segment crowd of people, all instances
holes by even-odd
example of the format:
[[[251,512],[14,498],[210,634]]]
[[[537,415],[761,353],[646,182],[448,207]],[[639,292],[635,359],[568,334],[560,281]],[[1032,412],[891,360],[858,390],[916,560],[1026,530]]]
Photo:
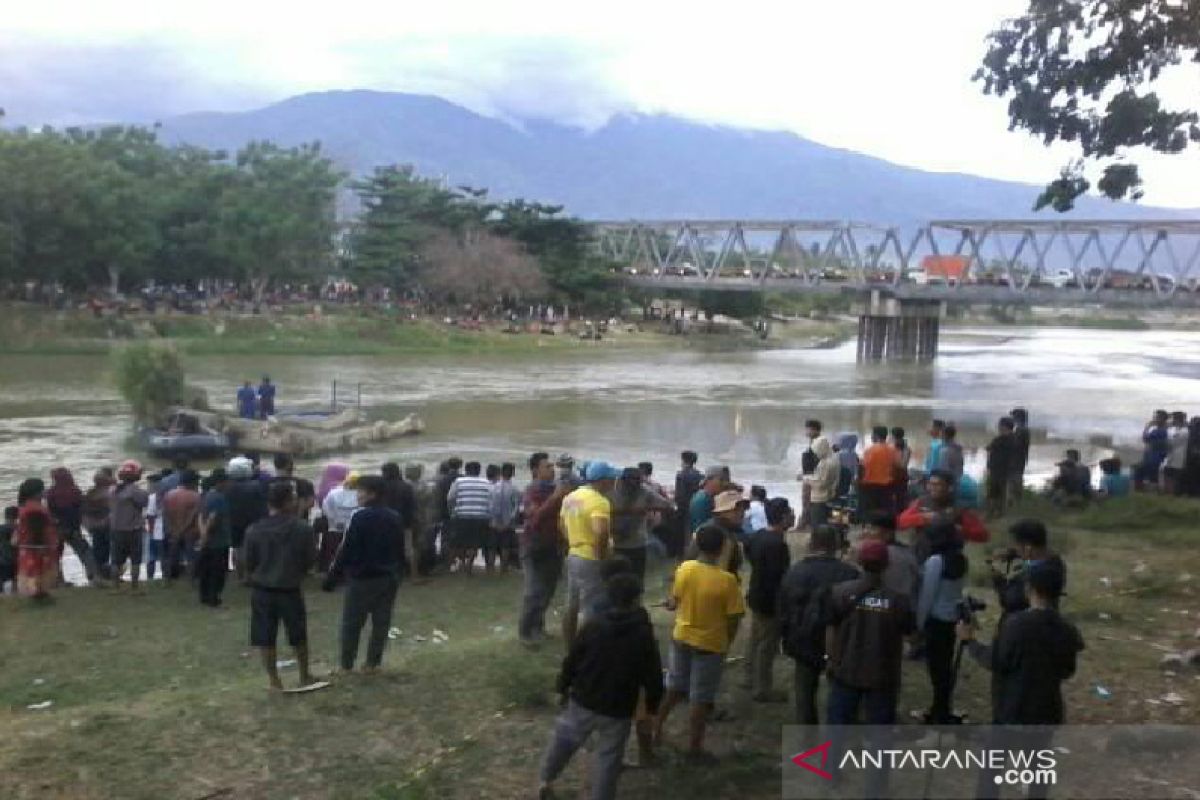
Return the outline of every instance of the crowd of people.
[[[802,507],[753,485],[747,491],[722,464],[701,469],[699,454],[685,450],[672,488],[659,484],[648,461],[624,468],[538,452],[527,458],[528,482],[518,489],[516,465],[446,459],[427,480],[420,464],[385,463],[377,474],[358,474],[339,462],[325,466],[316,482],[297,476],[291,458],[279,455],[270,471],[248,454],[201,475],[184,460],[149,476],[135,460],[97,472],[84,490],[65,467],[21,483],[16,506],[7,509],[0,542],[10,544],[0,577],[37,602],[50,602],[65,546],[73,548],[90,583],[141,594],[143,578],[192,584],[202,606],[221,607],[229,572],[250,589],[250,644],[260,649],[269,686],[283,688],[275,666],[278,629],[282,626],[299,665],[299,690],[327,685],[310,672],[303,585],[315,572],[324,591],[345,584],[337,656],[340,670],[354,670],[369,620],[364,672],[380,669],[400,581],[519,570],[523,577],[516,633],[532,649],[560,636],[566,653],[557,685],[564,703],[539,770],[539,792],[545,797],[576,751],[591,738],[593,798],[614,797],[627,742],[634,735],[640,760],[652,764],[672,713],[687,704],[687,760],[706,764],[715,759],[705,745],[735,640],[746,626],[743,685],[755,702],[785,702],[789,696],[775,686],[775,661],[781,654],[794,664],[791,698],[797,724],[895,723],[902,664],[906,656],[925,661],[930,686],[925,722],[945,726],[963,721],[954,709],[957,653],[967,652],[994,673],[993,723],[1054,725],[1064,721],[1060,683],[1070,677],[1083,641],[1057,609],[1066,584],[1066,564],[1052,551],[1044,524],[1027,518],[1010,527],[1011,543],[988,558],[1001,618],[991,645],[978,643],[974,612],[981,603],[966,594],[967,545],[991,540],[976,484],[965,473],[955,424],[934,419],[923,461],[917,465],[903,428],[877,427],[861,456],[854,433],[827,437],[819,420],[809,420],[800,474]],[[1003,419],[987,453],[986,512],[997,517],[1019,499],[1029,450],[1028,415],[1018,408]],[[674,616],[664,658],[643,597],[648,563],[656,558],[670,567],[665,606]],[[1145,433],[1148,455],[1136,480],[1149,484],[1152,446],[1163,453],[1156,480],[1166,488],[1186,486],[1188,456],[1176,467],[1174,437],[1159,435],[1157,417]],[[560,632],[547,630],[547,615],[565,575]],[[829,686],[823,715],[817,697],[823,678]]]

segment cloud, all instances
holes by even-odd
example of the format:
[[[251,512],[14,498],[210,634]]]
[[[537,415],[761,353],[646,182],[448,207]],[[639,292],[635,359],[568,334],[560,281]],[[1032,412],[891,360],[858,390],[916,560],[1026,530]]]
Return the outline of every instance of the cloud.
[[[147,123],[168,116],[209,108],[234,110],[252,107],[272,98],[275,91],[256,83],[214,80],[181,52],[164,44],[145,41],[133,41],[114,44],[61,44],[7,41],[0,36],[0,108],[5,108],[7,124],[41,125],[49,124],[58,126],[102,122],[126,122]]]

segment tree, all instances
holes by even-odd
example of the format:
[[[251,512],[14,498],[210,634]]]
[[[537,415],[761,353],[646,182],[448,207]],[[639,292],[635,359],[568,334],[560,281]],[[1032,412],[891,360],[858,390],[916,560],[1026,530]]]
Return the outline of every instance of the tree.
[[[498,205],[489,222],[492,231],[520,242],[529,254],[537,258],[549,288],[561,299],[594,307],[600,310],[619,310],[621,297],[616,289],[609,263],[596,254],[592,246],[593,233],[587,223],[562,215],[562,207],[530,202],[519,199]]]
[[[167,344],[142,342],[126,345],[113,353],[113,370],[116,386],[132,409],[136,422],[147,423],[158,421],[170,407],[182,404],[187,392],[184,368],[177,352]]]
[[[249,283],[258,304],[271,280],[301,280],[321,277],[332,263],[335,226],[334,199],[341,176],[321,153],[319,145],[314,144],[291,148],[281,148],[268,142],[254,142],[239,150],[235,160],[236,172],[227,190],[222,194],[219,221],[221,240],[235,277]]]
[[[536,260],[527,254],[519,243],[481,230],[471,230],[461,237],[445,231],[438,233],[424,246],[420,279],[422,287],[434,298],[446,302],[469,303],[481,305],[539,297],[545,291],[546,283]]]
[[[1049,205],[1059,212],[1072,209],[1075,199],[1092,188],[1084,173],[1084,162],[1108,160],[1098,184],[1099,192],[1112,199],[1140,199],[1143,193],[1138,166],[1127,159],[1130,148],[1144,147],[1159,153],[1177,154],[1200,142],[1200,117],[1194,109],[1170,108],[1154,89],[1163,75],[1174,68],[1200,74],[1200,0],[1030,0],[1026,14],[1003,22],[988,38],[988,50],[974,80],[982,82],[984,93],[1008,98],[1009,130],[1020,128],[1042,137],[1045,142],[1066,141],[1078,147],[1082,157],[1066,166],[1036,200],[1035,210]]]

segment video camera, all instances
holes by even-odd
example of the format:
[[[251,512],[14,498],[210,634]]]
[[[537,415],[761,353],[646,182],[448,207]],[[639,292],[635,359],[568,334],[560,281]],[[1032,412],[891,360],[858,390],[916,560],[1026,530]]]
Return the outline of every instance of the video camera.
[[[976,613],[987,609],[987,603],[970,595],[965,595],[957,602],[957,614],[960,621],[974,626]]]

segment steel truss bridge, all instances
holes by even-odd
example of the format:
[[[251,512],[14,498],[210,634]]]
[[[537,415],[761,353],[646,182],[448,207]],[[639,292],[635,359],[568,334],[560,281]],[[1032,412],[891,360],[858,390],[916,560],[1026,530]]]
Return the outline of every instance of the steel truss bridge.
[[[937,300],[968,303],[1093,304],[1200,307],[1200,220],[980,220],[937,220],[909,230],[852,222],[792,220],[750,221],[726,220],[604,221],[595,223],[596,245],[601,253],[623,267],[627,281],[648,288],[841,293],[874,291],[902,300]],[[926,275],[921,266],[927,256],[961,256],[966,268],[958,278]]]

